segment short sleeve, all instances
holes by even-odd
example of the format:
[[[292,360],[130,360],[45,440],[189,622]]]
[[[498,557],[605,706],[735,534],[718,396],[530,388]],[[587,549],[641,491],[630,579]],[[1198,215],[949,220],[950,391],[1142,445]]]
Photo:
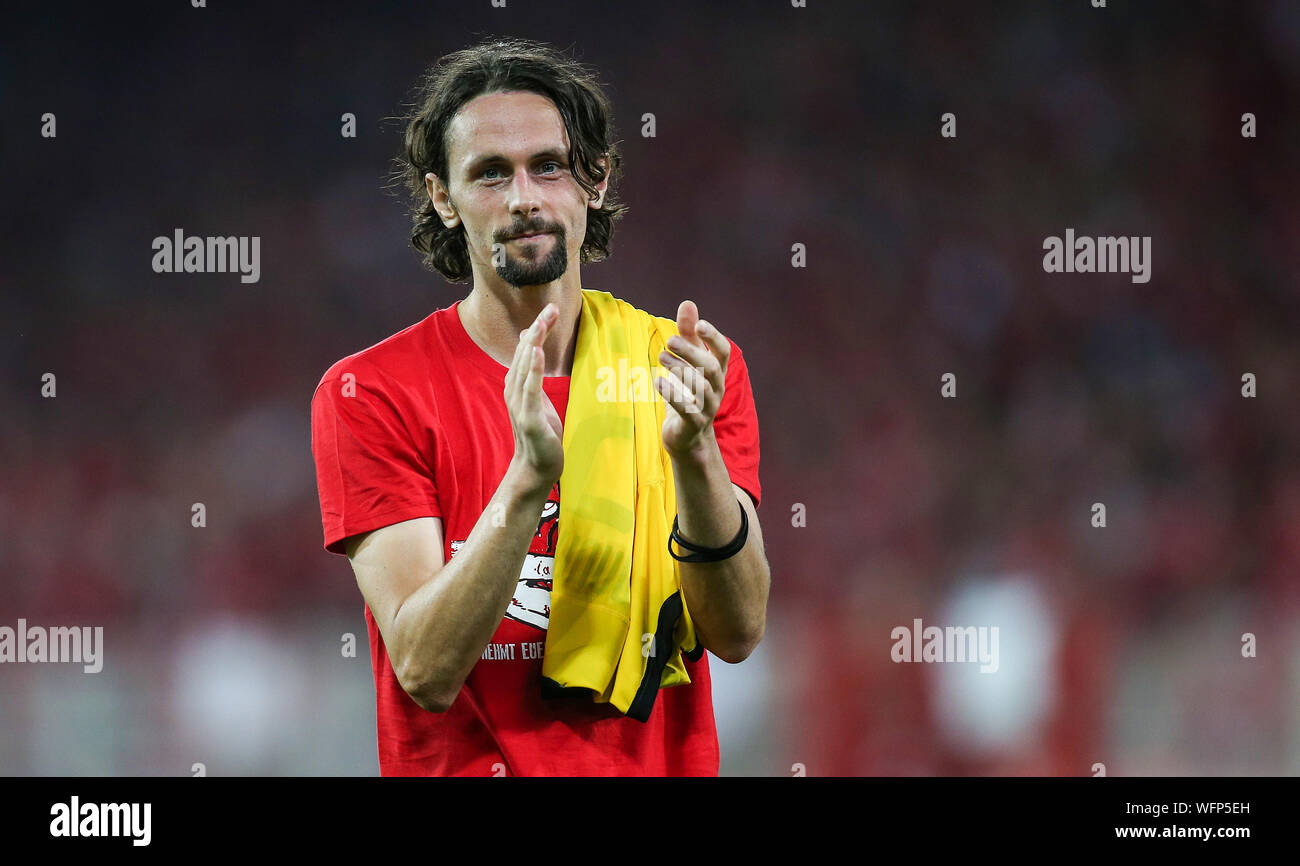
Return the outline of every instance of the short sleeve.
[[[761,488],[759,480],[759,434],[756,409],[746,362],[739,346],[733,341],[729,341],[731,348],[725,380],[723,399],[714,421],[714,434],[732,482],[748,492],[753,499],[756,508],[761,498]]]
[[[326,551],[343,555],[345,538],[417,517],[441,517],[432,469],[413,442],[392,395],[386,392],[383,375],[354,366],[351,376],[338,364],[325,374],[314,395],[311,408],[311,443],[315,464]]]

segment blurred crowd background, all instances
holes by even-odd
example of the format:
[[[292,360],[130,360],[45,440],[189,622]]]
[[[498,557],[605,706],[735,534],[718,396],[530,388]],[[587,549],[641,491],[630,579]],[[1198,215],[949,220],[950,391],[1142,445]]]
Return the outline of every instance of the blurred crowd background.
[[[0,624],[103,625],[105,669],[92,677],[73,665],[0,664],[0,774],[241,774],[375,774],[374,699],[361,597],[346,559],[325,554],[309,442],[309,398],[326,367],[469,293],[422,269],[408,242],[407,200],[386,185],[409,89],[429,63],[486,35],[532,36],[572,50],[608,85],[626,161],[613,257],[583,268],[583,282],[666,316],[688,297],[746,352],[761,425],[762,522],[773,576],[766,641],[739,667],[711,659],[724,775],[1088,775],[1300,773],[1300,239],[1300,4],[1284,0],[1130,4],[870,2],[507,5],[483,3],[85,5],[14,8],[0,41],[0,138],[5,206],[0,213],[0,548]],[[189,234],[261,236],[261,276],[153,274],[151,239],[180,227]],[[1069,228],[1081,235],[1151,235],[1153,276],[1043,273],[1042,240]],[[892,628],[927,624],[1000,626],[1000,669],[892,662]],[[957,115],[957,138],[939,136],[942,113]],[[340,136],[342,113],[357,115],[357,138]],[[57,116],[57,139],[39,136],[44,113]],[[57,398],[40,397],[44,373],[57,374]],[[806,244],[807,268],[791,267],[792,244]],[[1257,138],[1241,136],[1243,112],[1257,116]],[[940,396],[942,374],[956,375],[956,399]],[[1242,374],[1257,376],[1258,397],[1242,397]],[[206,505],[207,526],[190,526],[193,503]],[[1107,527],[1092,526],[1094,502],[1107,505]],[[641,137],[643,114],[655,115],[657,137]]]

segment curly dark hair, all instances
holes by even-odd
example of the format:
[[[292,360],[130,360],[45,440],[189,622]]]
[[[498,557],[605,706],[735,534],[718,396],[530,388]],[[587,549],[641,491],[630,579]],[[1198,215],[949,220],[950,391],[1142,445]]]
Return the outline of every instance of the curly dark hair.
[[[597,160],[604,157],[607,161],[609,181],[601,208],[588,211],[586,232],[580,251],[580,262],[597,262],[609,256],[614,223],[628,208],[616,200],[614,188],[622,157],[613,136],[612,106],[596,80],[586,66],[545,44],[531,40],[494,38],[445,56],[427,70],[416,87],[410,113],[400,119],[406,126],[403,154],[397,160],[393,179],[407,187],[412,197],[412,245],[424,255],[424,267],[440,272],[449,282],[463,282],[472,275],[464,224],[449,228],[444,225],[428,196],[424,175],[431,171],[446,183],[448,176],[446,133],[453,117],[468,102],[484,94],[512,91],[529,91],[549,98],[555,104],[567,131],[570,143],[569,158],[574,178],[593,200],[598,194],[594,186],[607,176]]]

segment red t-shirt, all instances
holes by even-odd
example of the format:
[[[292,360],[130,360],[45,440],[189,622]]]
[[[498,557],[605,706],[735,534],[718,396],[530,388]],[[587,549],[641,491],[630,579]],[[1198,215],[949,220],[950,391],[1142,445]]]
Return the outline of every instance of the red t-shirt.
[[[559,484],[543,510],[510,607],[450,708],[444,713],[425,712],[406,694],[396,678],[371,611],[365,608],[377,697],[378,756],[382,775],[717,775],[719,762],[707,656],[686,664],[692,683],[661,689],[649,718],[644,724],[592,700],[587,692],[543,698],[541,660],[549,614],[550,574],[558,530]],[[514,453],[514,438],[503,396],[505,368],[471,340],[460,319],[457,302],[369,348],[335,363],[323,376],[312,401],[312,439],[327,551],[343,554],[345,538],[417,517],[438,517],[443,521],[444,562],[455,556],[495,492]],[[732,480],[759,501],[759,440],[754,402],[743,355],[732,341],[723,401],[714,422],[715,436]],[[543,388],[563,421],[567,405],[569,376],[544,377]]]

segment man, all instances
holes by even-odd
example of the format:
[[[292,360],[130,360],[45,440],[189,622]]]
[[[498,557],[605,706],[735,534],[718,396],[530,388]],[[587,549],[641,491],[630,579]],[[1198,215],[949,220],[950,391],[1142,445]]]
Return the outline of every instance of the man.
[[[614,218],[622,214],[610,188],[619,163],[608,102],[584,67],[541,44],[516,40],[486,43],[448,56],[427,75],[406,133],[403,176],[419,197],[412,242],[452,282],[473,278],[469,296],[328,369],[312,400],[312,434],[327,550],[348,555],[364,598],[377,694],[378,753],[383,775],[717,775],[718,754],[705,647],[729,664],[745,660],[763,636],[770,576],[759,525],[758,432],[752,395],[741,350],[684,300],[673,323],[581,286],[578,263],[606,256]],[[593,406],[590,380],[570,382],[583,326],[594,330],[597,300],[672,329],[655,383],[662,425],[649,441],[673,477],[657,494],[678,519],[670,547],[640,541],[636,555],[667,557],[673,591],[642,634],[617,617],[630,642],[645,637],[646,652],[620,654],[619,666],[642,664],[636,704],[622,707],[599,684],[581,689],[552,681],[555,645],[566,640],[575,667],[597,634],[598,603],[580,610],[561,633],[548,633],[562,583],[582,581],[596,566],[554,571],[565,549],[599,532],[575,522],[583,493],[564,472],[605,445],[566,451],[566,405]],[[629,524],[643,540],[652,522],[672,519],[650,507]],[[614,596],[644,584],[646,568],[622,571]],[[588,483],[632,466],[595,464]],[[637,473],[651,465],[642,451]]]

